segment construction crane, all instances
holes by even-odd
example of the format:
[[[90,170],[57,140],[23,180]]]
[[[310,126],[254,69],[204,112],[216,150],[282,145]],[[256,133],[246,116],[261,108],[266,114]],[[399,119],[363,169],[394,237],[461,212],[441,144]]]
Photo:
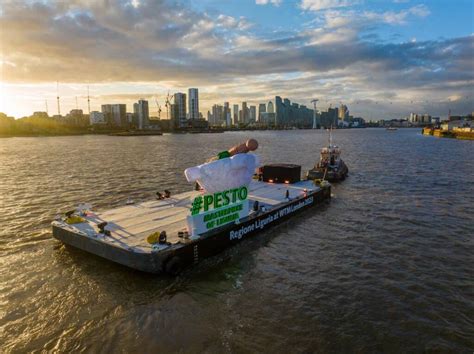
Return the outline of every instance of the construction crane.
[[[58,116],[60,116],[60,104],[59,89],[59,84],[57,81],[57,108]]]
[[[317,112],[316,109],[317,101],[318,103],[319,99],[314,99],[310,102],[313,103],[314,110],[313,113],[313,127],[311,128],[316,129],[317,129],[316,112]]]
[[[158,119],[161,119],[161,106],[159,104],[157,99],[155,97],[155,101],[157,108],[157,113]]]
[[[169,91],[168,90],[168,94],[167,94],[165,103],[167,111],[167,119],[170,119],[169,114],[170,104],[171,106],[170,100],[169,100],[171,96],[170,95]]]
[[[89,89],[89,85],[87,85],[87,96],[88,110],[89,116],[90,114],[90,102]]]

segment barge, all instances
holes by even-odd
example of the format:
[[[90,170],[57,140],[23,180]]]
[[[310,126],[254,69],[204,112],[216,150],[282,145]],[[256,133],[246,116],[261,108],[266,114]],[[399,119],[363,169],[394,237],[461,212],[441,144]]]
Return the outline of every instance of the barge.
[[[53,236],[63,243],[137,270],[150,273],[166,273],[175,275],[204,258],[218,254],[226,248],[255,235],[302,211],[322,203],[331,198],[331,187],[329,183],[301,180],[294,170],[301,172],[299,165],[268,165],[263,168],[264,173],[255,175],[240,186],[235,187],[236,179],[246,168],[253,173],[258,162],[254,154],[243,154],[239,154],[199,166],[208,170],[186,170],[186,177],[191,181],[196,178],[198,189],[175,195],[158,193],[159,199],[133,204],[128,201],[127,205],[104,211],[94,211],[88,206],[83,206],[69,212],[52,222]],[[206,180],[206,174],[215,166],[226,165],[234,180],[228,175],[221,176],[222,181],[234,183],[231,187],[220,185],[214,191],[209,182],[220,176]],[[281,176],[281,183],[272,182]]]

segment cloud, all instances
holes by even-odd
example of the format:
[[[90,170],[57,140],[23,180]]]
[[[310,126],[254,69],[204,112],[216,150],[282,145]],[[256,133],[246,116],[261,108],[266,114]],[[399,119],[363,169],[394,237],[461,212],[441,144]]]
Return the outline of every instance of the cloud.
[[[310,11],[318,11],[336,8],[343,7],[347,7],[355,5],[359,2],[355,1],[345,0],[301,0],[300,6],[303,10]]]
[[[420,4],[412,7],[408,9],[397,12],[393,11],[389,11],[381,13],[371,12],[364,12],[362,16],[369,20],[373,20],[389,24],[396,25],[401,25],[405,24],[410,16],[422,18],[427,17],[430,13],[429,9],[424,5]]]
[[[255,0],[257,5],[264,5],[271,4],[277,6],[279,6],[282,2],[282,0]]]
[[[287,95],[302,103],[315,95],[338,100],[356,102],[364,98],[374,102],[386,100],[380,93],[396,94],[394,100],[420,96],[433,97],[440,101],[451,95],[468,96],[474,84],[474,65],[471,58],[474,48],[474,36],[445,39],[389,42],[381,40],[372,30],[377,26],[397,26],[429,15],[429,9],[421,4],[397,11],[376,12],[336,8],[345,5],[344,1],[311,1],[310,11],[319,8],[325,10],[315,14],[316,20],[300,30],[262,34],[246,18],[200,12],[178,3],[152,0],[143,0],[132,2],[113,0],[101,1],[73,0],[69,2],[9,2],[4,5],[0,17],[3,50],[2,67],[2,81],[12,83],[38,83],[59,81],[63,83],[101,83],[110,90],[121,87],[122,92],[111,92],[127,100],[140,97],[140,89],[136,88],[129,97],[123,83],[141,83],[146,97],[152,96],[158,84],[180,90],[193,86],[201,87],[203,111],[213,103],[225,100],[267,100],[276,94]],[[113,97],[102,93],[104,99]]]

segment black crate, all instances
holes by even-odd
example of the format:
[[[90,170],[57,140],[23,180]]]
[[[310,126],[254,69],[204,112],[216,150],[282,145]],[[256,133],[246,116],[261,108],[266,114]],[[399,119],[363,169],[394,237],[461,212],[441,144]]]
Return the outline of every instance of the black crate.
[[[269,165],[264,165],[261,170],[262,172],[262,178],[264,182],[283,183],[295,183],[301,180],[301,166],[293,164],[271,164]]]

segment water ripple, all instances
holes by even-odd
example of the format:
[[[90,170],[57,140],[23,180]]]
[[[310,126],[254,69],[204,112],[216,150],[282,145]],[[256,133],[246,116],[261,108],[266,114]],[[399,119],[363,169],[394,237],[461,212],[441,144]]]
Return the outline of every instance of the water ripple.
[[[246,132],[236,133],[122,138],[97,136],[0,139],[0,341],[5,352],[47,351],[102,352],[122,351],[127,352],[394,352],[471,352],[474,346],[474,289],[472,284],[474,219],[471,212],[474,201],[474,159],[474,143],[448,139],[429,139],[410,129],[388,134],[385,130],[367,129],[336,131],[335,137],[350,168],[350,177],[342,184],[334,186],[332,203],[304,213],[283,224],[204,262],[177,278],[160,277],[139,273],[65,246],[52,239],[49,225],[54,216],[86,201],[98,208],[122,205],[130,195],[135,200],[151,199],[157,190],[171,189],[175,193],[190,189],[180,171],[248,137]],[[260,143],[263,162],[300,162],[306,170],[313,165],[327,136],[321,131],[252,132]]]

